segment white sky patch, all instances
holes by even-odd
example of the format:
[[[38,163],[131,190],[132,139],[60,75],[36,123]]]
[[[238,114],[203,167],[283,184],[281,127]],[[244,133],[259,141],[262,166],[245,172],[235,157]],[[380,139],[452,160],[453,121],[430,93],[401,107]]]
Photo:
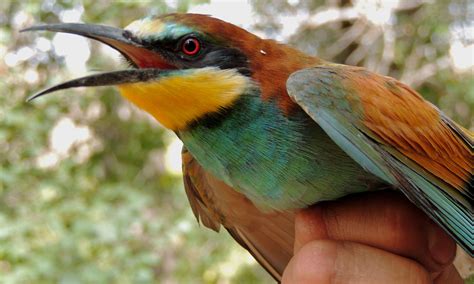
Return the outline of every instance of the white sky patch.
[[[288,3],[289,4],[293,6],[297,6],[295,5],[299,4],[300,1],[298,0],[289,0],[287,1]]]
[[[35,84],[39,82],[39,75],[37,71],[33,69],[29,69],[25,72],[24,76],[25,80],[30,84]]]
[[[35,53],[33,49],[25,46],[25,47],[20,48],[16,54],[18,58],[18,60],[23,61],[25,61],[29,59],[33,56],[35,55]]]
[[[65,63],[70,73],[74,75],[82,75],[87,71],[86,63],[91,54],[88,39],[80,36],[62,33],[57,33],[52,40],[52,45],[57,55],[64,57]],[[78,6],[72,9],[62,11],[59,16],[62,22],[80,22],[84,9],[82,6]],[[43,48],[48,49],[47,44],[43,41]]]
[[[80,146],[76,160],[81,163],[85,161],[90,156],[92,152],[100,147],[97,143],[97,141],[93,141],[93,137],[92,132],[89,127],[75,124],[69,117],[62,117],[55,125],[51,131],[49,137],[49,149],[36,159],[36,165],[40,168],[45,169],[57,166],[59,162],[69,156],[71,149],[75,146]]]
[[[243,28],[248,29],[254,24],[254,20],[255,18],[253,13],[251,4],[246,1],[228,0],[211,0],[210,4],[203,4],[190,7],[189,13],[207,14],[220,19],[234,24]]]
[[[21,11],[21,10],[15,14],[12,22],[15,29],[21,27],[25,26],[29,18],[29,16],[25,11]]]
[[[279,34],[276,39],[276,40],[285,42],[284,41],[286,40],[295,33],[301,24],[308,19],[308,13],[305,11],[299,11],[295,14],[289,15],[283,15],[279,17],[279,22],[282,28]]]
[[[48,39],[44,37],[40,37],[35,40],[35,47],[42,52],[48,52],[52,47],[51,41]]]
[[[4,59],[5,64],[9,67],[13,67],[24,61],[28,60],[29,59],[36,54],[35,53],[35,52],[31,47],[25,46],[23,47],[22,47],[17,51],[8,52],[5,56]]]
[[[62,33],[57,33],[53,39],[52,44],[57,55],[64,57],[66,65],[70,73],[77,75],[83,75],[86,71],[86,63],[89,58],[91,54],[90,48],[89,44],[88,39],[75,35],[68,34]]]
[[[355,9],[351,8],[341,9],[333,8],[329,8],[327,9],[319,12],[314,15],[310,17],[309,23],[310,23],[315,26],[319,26],[342,18],[349,20],[353,19],[357,19],[359,16],[358,12]]]
[[[13,52],[8,52],[4,57],[4,62],[8,67],[12,67],[16,66],[19,62],[18,56]]]
[[[383,0],[359,0],[355,2],[354,7],[358,12],[366,17],[370,21],[377,25],[382,25],[388,23],[392,20],[394,11],[399,6],[400,2],[399,0],[389,0],[391,1]]]
[[[119,52],[111,47],[105,44],[100,44],[99,47],[100,52],[106,56],[108,58],[109,58],[115,62],[120,62],[120,59],[121,57]]]
[[[82,6],[80,6],[73,9],[72,9],[61,11],[59,16],[61,21],[64,22],[79,22],[83,13],[84,10]]]
[[[465,45],[461,41],[457,40],[453,42],[452,41],[449,52],[451,60],[452,65],[457,72],[461,72],[474,71],[474,44]]]
[[[449,54],[451,62],[451,66],[453,67],[455,71],[460,73],[467,72],[474,72],[474,21],[466,21],[464,22],[460,21],[456,22],[456,21],[450,25],[450,33],[451,37]],[[472,8],[474,8],[474,4],[472,4]]]
[[[37,157],[36,161],[36,165],[38,168],[45,169],[53,168],[53,167],[57,166],[60,160],[60,158],[58,154],[53,152],[47,152]]]
[[[164,1],[166,5],[172,8],[176,8],[177,4],[177,1],[175,0],[166,0]]]
[[[57,153],[62,155],[66,155],[74,145],[79,143],[83,143],[92,138],[92,134],[88,126],[79,126],[74,123],[70,118],[61,118],[53,128],[50,135],[50,146],[51,150]]]
[[[167,172],[176,175],[181,175],[182,171],[182,165],[181,152],[183,144],[177,137],[173,137],[166,148],[165,155],[165,168]]]

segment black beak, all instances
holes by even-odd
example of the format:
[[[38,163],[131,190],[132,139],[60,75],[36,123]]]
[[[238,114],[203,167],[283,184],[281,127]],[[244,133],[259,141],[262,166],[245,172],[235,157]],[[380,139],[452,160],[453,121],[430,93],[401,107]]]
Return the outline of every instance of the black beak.
[[[164,74],[162,73],[168,73],[173,71],[152,68],[150,69],[135,69],[116,71],[91,75],[71,80],[46,89],[29,97],[26,101],[29,102],[44,95],[60,90],[77,87],[88,87],[107,86],[141,82],[150,81],[158,78]]]
[[[126,59],[137,67],[142,67],[147,69],[134,69],[103,73],[84,77],[65,82],[42,91],[28,98],[27,102],[44,95],[58,90],[76,87],[101,86],[124,84],[150,80],[158,78],[165,71],[159,68],[153,67],[166,67],[172,69],[158,53],[151,50],[140,44],[139,40],[129,31],[109,26],[73,23],[61,23],[59,24],[48,24],[35,26],[22,30],[22,32],[29,31],[49,31],[75,34],[94,39],[106,44],[119,51]]]
[[[141,50],[145,48],[139,44],[135,38],[134,40],[131,31],[123,30],[118,28],[100,25],[73,23],[60,23],[58,24],[49,24],[34,26],[21,30],[21,32],[34,31],[45,31],[60,32],[80,35],[86,37],[97,40],[110,46],[120,52],[131,61],[133,61],[126,52],[126,49],[131,49],[136,48]]]

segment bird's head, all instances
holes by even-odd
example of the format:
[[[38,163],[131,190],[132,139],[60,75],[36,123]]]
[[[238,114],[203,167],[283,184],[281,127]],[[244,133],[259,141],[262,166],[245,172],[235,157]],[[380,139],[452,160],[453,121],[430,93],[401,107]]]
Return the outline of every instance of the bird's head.
[[[116,85],[124,97],[153,116],[164,126],[175,131],[183,130],[200,119],[231,107],[240,96],[250,87],[258,86],[261,92],[270,97],[278,93],[285,93],[284,85],[289,74],[301,66],[299,59],[290,64],[282,64],[282,59],[295,52],[271,41],[264,40],[236,26],[208,16],[193,14],[172,14],[156,17],[149,17],[133,22],[124,29],[98,25],[65,23],[34,26],[24,31],[50,31],[76,34],[94,39],[106,44],[119,51],[133,68],[126,70],[97,74],[69,81],[44,90],[29,99],[33,99],[51,92],[72,87]],[[279,104],[284,108],[291,103],[286,95]],[[307,58],[298,54],[293,54],[297,58]]]

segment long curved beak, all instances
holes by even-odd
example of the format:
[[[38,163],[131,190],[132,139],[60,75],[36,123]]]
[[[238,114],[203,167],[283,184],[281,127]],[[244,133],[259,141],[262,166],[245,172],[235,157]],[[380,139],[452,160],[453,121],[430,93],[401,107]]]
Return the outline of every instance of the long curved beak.
[[[62,83],[56,85],[41,91],[29,97],[26,101],[29,102],[46,94],[65,89],[79,87],[90,87],[105,86],[126,84],[150,81],[155,80],[163,76],[164,73],[174,72],[170,70],[164,70],[152,68],[147,69],[135,69],[115,71],[91,75],[75,79]]]
[[[108,26],[76,23],[60,23],[58,24],[49,24],[33,26],[22,30],[22,32],[33,31],[49,31],[75,34],[94,39],[108,45],[117,50],[130,62],[136,67],[145,69],[136,69],[119,71],[97,74],[76,79],[57,85],[42,91],[28,98],[27,102],[51,92],[68,88],[79,87],[115,85],[142,81],[151,80],[153,76],[159,77],[162,73],[162,69],[175,69],[175,67],[167,63],[165,59],[157,52],[153,51],[141,44],[141,40],[134,36],[130,31]]]

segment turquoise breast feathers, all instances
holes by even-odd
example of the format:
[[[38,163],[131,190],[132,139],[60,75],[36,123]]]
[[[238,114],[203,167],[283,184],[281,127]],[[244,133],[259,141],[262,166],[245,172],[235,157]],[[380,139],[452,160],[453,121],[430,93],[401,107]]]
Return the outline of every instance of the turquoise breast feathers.
[[[189,129],[178,133],[185,146],[205,169],[246,196],[262,209],[273,209],[280,210],[305,207],[319,201],[335,199],[350,193],[366,191],[370,184],[378,179],[367,173],[335,144],[316,123],[301,111],[287,118],[274,101],[262,101],[257,90],[251,89],[236,102],[234,106],[223,115],[209,120],[203,119]]]

